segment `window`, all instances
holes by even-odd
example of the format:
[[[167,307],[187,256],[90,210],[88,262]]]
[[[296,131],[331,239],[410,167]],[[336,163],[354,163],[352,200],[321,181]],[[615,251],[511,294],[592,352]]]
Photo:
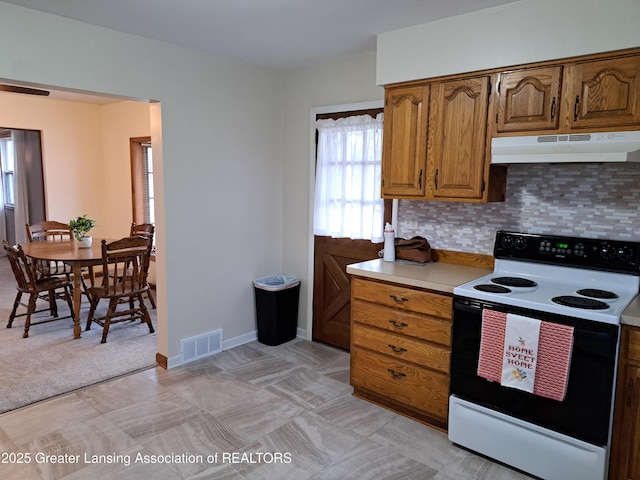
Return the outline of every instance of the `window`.
[[[154,173],[153,166],[153,159],[151,141],[150,137],[130,138],[131,160],[132,184],[133,216],[133,222],[140,224],[143,223],[150,223],[155,225],[154,193],[153,178]]]
[[[317,120],[316,125],[318,130],[317,163],[314,216],[314,235],[370,240],[375,243],[382,241],[384,202],[380,197],[383,113],[373,118],[368,115],[353,116],[337,119]]]
[[[13,207],[15,202],[14,177],[15,165],[15,160],[13,143],[10,131],[6,130],[0,130],[0,163],[1,167],[4,197],[3,201],[5,206],[9,207]]]

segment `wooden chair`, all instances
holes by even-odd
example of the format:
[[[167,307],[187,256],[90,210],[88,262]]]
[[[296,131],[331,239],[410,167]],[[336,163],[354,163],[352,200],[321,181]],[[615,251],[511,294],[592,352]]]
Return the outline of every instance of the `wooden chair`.
[[[33,225],[26,224],[27,235],[30,242],[43,240],[50,241],[69,240],[73,237],[68,224],[55,221],[43,221]]]
[[[44,241],[62,241],[66,240],[70,241],[72,238],[72,234],[68,224],[55,221],[43,221],[33,225],[25,224],[26,231],[29,242]],[[69,279],[72,272],[71,268],[63,262],[54,262],[40,261],[35,264],[39,275],[43,277],[64,275]]]
[[[136,236],[125,238],[109,243],[105,240],[102,241],[102,284],[89,288],[87,292],[90,300],[90,308],[85,330],[89,331],[93,321],[103,327],[103,333],[101,343],[105,343],[111,324],[138,319],[147,324],[151,334],[155,332],[148,312],[143,300],[143,294],[148,293],[149,287],[147,280],[149,261],[152,245],[150,237]],[[94,317],[99,301],[104,298],[109,300],[108,311],[104,317]],[[118,309],[124,305],[125,310]],[[137,308],[135,304],[136,299],[138,303]]]
[[[73,235],[68,224],[55,221],[43,221],[33,225],[26,224],[26,229],[29,242],[42,241],[69,241],[73,240]],[[69,279],[71,278],[72,268],[68,265],[61,261],[57,262],[51,262],[41,261],[37,263],[38,274],[44,277],[64,275]],[[87,274],[91,285],[94,285],[94,276],[93,267],[88,267],[83,269],[84,273],[81,279],[84,294],[88,288],[84,274]]]
[[[23,338],[28,338],[30,326],[67,318],[74,318],[72,301],[70,293],[71,281],[64,277],[38,277],[35,265],[31,263],[20,246],[12,246],[4,240],[3,246],[8,255],[11,266],[17,282],[17,293],[7,327],[11,328],[15,317],[26,316]],[[58,317],[56,290],[61,290],[71,312],[69,316],[63,317]],[[30,294],[26,313],[16,315],[23,293]],[[32,314],[41,312],[49,310],[52,318],[31,323]],[[36,310],[36,303],[39,298],[47,301],[49,305],[47,309]],[[42,295],[46,291],[46,298]]]
[[[137,236],[147,236],[151,237],[152,244],[153,240],[155,229],[154,225],[149,223],[137,224],[135,222],[131,224],[130,233],[130,237]],[[150,289],[146,296],[149,300],[151,304],[153,309],[156,309],[156,304],[150,287]]]
[[[130,236],[149,236],[153,238],[155,228],[153,224],[147,223],[140,224],[132,223],[130,231]]]

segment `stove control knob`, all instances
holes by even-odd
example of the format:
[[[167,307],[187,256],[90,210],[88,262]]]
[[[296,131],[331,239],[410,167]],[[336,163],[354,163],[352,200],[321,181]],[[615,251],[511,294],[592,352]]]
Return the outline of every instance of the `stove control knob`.
[[[624,262],[631,262],[632,258],[632,253],[628,247],[624,246],[619,246],[617,249],[616,254],[617,252],[617,257]]]
[[[613,246],[612,246],[608,243],[603,243],[601,247],[600,248],[600,253],[603,259],[609,260],[613,258],[616,254],[616,251]]]

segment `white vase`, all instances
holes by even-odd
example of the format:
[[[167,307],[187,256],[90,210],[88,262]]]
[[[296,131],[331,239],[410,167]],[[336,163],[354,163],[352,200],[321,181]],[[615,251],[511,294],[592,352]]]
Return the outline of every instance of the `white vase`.
[[[81,248],[90,248],[92,245],[92,237],[90,236],[85,236],[78,240],[78,247]]]

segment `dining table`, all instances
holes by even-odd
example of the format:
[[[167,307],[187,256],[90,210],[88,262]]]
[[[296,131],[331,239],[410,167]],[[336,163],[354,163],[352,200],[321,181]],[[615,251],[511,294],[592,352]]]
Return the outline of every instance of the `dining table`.
[[[31,242],[22,244],[23,252],[33,260],[55,262],[63,262],[71,267],[72,271],[73,289],[74,333],[74,339],[81,338],[80,312],[81,304],[83,268],[96,266],[102,264],[102,249],[101,240],[94,238],[91,247],[81,247],[79,242],[74,240],[50,241]]]

